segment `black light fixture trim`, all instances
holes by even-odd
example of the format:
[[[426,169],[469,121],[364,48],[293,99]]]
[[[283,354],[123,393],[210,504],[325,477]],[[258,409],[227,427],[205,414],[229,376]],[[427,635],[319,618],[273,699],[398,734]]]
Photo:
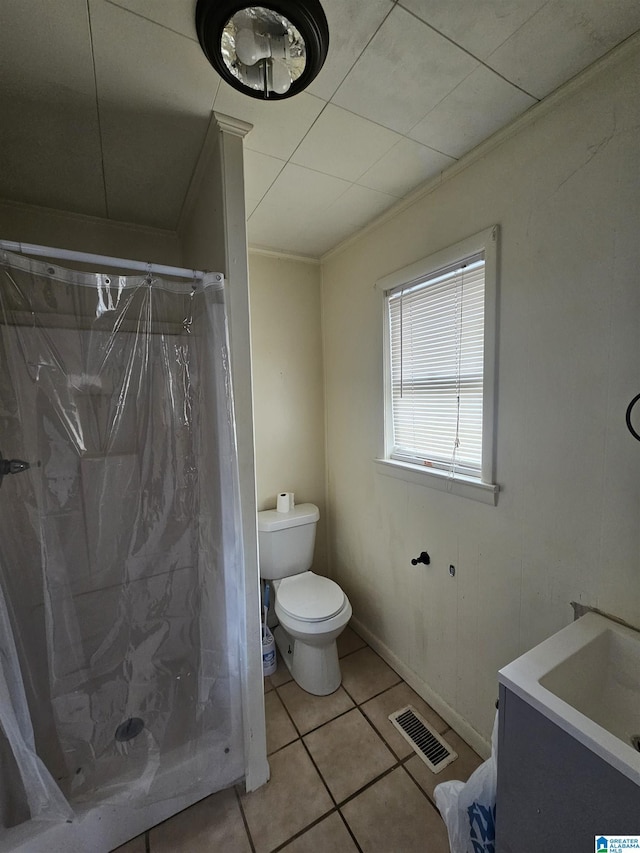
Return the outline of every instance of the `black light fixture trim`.
[[[321,70],[327,55],[329,40],[329,31],[326,17],[319,0],[264,0],[251,3],[246,0],[198,0],[196,8],[196,30],[202,50],[210,63],[227,83],[244,94],[259,99],[278,100],[292,97],[306,88]],[[285,17],[297,28],[305,42],[306,66],[284,95],[269,91],[268,97],[263,91],[251,88],[245,85],[228,70],[221,53],[221,42],[223,30],[230,19],[239,11],[261,6]]]

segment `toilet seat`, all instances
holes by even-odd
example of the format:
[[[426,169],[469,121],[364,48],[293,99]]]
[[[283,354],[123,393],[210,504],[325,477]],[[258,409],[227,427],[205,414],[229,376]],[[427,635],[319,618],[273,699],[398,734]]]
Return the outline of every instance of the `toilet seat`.
[[[310,570],[299,575],[284,578],[277,587],[276,599],[280,609],[290,617],[305,622],[320,622],[331,618],[340,612],[344,606],[345,600],[344,593],[338,584],[328,578],[317,575]]]

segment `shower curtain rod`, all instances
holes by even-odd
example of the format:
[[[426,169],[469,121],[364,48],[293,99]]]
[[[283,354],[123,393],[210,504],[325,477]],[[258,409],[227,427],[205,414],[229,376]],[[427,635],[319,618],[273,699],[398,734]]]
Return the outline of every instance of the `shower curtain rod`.
[[[203,271],[150,263],[95,254],[19,242],[0,240],[0,249],[31,255],[40,256],[123,269],[157,274],[181,278],[202,280],[207,273]],[[222,282],[223,278],[222,273],[212,273]]]

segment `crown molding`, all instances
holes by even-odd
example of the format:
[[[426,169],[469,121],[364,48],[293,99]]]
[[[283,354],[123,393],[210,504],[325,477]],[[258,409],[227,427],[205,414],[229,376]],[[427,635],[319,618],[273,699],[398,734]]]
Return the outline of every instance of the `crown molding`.
[[[275,250],[253,244],[249,244],[249,254],[273,258],[279,260],[300,262],[319,266],[321,262],[319,258],[310,256],[300,255],[279,250]]]

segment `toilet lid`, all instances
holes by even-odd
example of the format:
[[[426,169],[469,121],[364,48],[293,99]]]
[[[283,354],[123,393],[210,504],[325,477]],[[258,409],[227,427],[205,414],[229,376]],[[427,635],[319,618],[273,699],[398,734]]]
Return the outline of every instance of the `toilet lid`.
[[[300,575],[284,578],[278,587],[276,599],[281,609],[287,614],[296,619],[304,621],[318,621],[331,618],[341,610],[344,604],[344,594],[339,585],[329,579],[308,571]]]

